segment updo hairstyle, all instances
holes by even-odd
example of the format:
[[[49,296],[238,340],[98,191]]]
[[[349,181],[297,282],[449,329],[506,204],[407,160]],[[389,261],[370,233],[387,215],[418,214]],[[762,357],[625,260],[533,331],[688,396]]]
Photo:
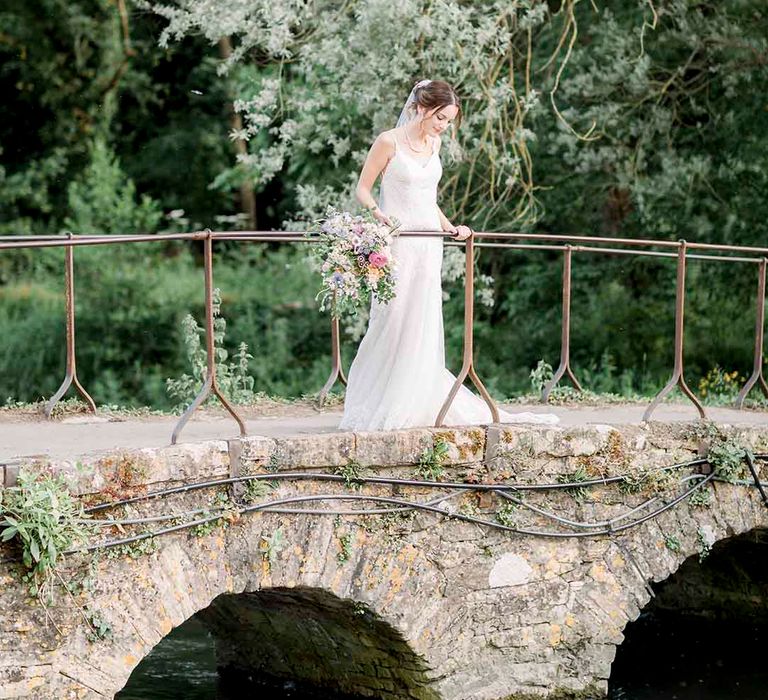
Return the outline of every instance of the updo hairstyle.
[[[450,105],[457,105],[458,111],[454,123],[456,129],[460,125],[462,117],[462,111],[459,98],[455,90],[449,83],[439,80],[433,80],[426,85],[415,89],[414,95],[414,104],[411,108],[415,111],[417,105],[424,107],[428,113],[436,111],[443,107]]]

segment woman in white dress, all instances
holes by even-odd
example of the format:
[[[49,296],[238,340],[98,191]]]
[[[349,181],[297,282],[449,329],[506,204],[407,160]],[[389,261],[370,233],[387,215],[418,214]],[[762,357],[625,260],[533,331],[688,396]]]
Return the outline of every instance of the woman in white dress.
[[[392,246],[396,269],[395,298],[385,305],[372,300],[369,324],[349,371],[343,417],[338,428],[345,430],[370,431],[432,425],[456,378],[445,367],[441,279],[443,241],[441,236],[396,237]],[[403,231],[446,231],[463,241],[473,232],[465,225],[454,226],[437,205],[437,186],[442,174],[440,158],[441,135],[453,121],[460,122],[461,110],[459,99],[452,87],[443,81],[422,80],[416,83],[404,107],[396,128],[379,134],[371,147],[361,172],[356,192],[357,198],[381,222],[391,225],[391,217],[397,218]],[[492,419],[490,410],[483,400],[465,387],[461,387],[445,417],[447,425],[488,424]],[[559,419],[552,414],[512,413],[500,411],[500,422],[556,423]],[[381,172],[380,201],[378,207],[370,191]]]

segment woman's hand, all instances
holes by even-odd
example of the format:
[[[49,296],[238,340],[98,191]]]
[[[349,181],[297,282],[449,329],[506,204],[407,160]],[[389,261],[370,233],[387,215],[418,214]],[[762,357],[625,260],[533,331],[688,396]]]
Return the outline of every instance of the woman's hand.
[[[454,227],[451,233],[455,233],[457,240],[465,240],[470,237],[474,233],[471,228],[465,225],[459,225]]]
[[[387,226],[392,227],[393,225],[392,221],[380,210],[378,206],[371,210],[371,212],[374,218],[381,223]]]

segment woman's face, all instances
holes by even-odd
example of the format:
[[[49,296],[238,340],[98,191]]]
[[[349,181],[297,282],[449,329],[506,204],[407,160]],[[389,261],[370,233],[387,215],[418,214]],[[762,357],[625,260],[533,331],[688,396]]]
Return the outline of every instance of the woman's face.
[[[455,105],[447,105],[428,112],[425,108],[419,107],[418,110],[420,115],[423,119],[422,125],[427,135],[438,135],[447,129],[456,117],[458,113],[458,107]]]

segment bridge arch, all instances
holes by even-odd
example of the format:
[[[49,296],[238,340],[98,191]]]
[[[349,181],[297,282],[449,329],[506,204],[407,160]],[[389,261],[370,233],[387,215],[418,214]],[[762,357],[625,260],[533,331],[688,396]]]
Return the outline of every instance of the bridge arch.
[[[399,633],[364,605],[337,597],[323,589],[291,588],[270,588],[250,593],[222,594],[195,616],[213,637],[219,681],[218,686],[228,697],[240,697],[252,691],[254,695],[264,688],[299,687],[317,692],[320,688],[328,697],[341,698],[354,696],[436,698],[436,694],[428,689],[423,660],[414,653]]]
[[[170,631],[196,614],[214,632],[218,663],[230,675],[270,671],[274,678],[292,677],[343,693],[359,693],[378,697],[435,700],[440,696],[433,686],[430,665],[441,645],[449,655],[449,639],[430,647],[429,660],[425,659],[423,639],[434,640],[434,629],[444,614],[439,573],[415,547],[395,541],[382,545],[374,535],[347,548],[348,560],[342,556],[339,528],[328,518],[257,516],[205,536],[184,534],[163,538],[157,551],[134,560],[129,557],[104,561],[99,565],[98,612],[110,627],[109,637],[92,644],[86,641],[84,628],[76,628],[58,651],[56,665],[63,671],[51,697],[78,697],[77,691],[110,698],[125,686],[137,665]],[[265,539],[280,528],[286,546],[270,559],[264,547]],[[300,650],[303,664],[296,664]]]
[[[443,513],[421,512],[406,519],[395,513],[376,516],[259,512],[228,519],[225,526],[179,532],[156,538],[158,550],[138,557],[100,558],[91,603],[112,629],[111,637],[92,644],[86,641],[86,630],[74,620],[58,644],[32,640],[16,654],[23,666],[44,643],[55,649],[44,657],[50,671],[39,671],[46,694],[21,692],[8,697],[62,698],[109,697],[123,687],[136,665],[175,627],[218,600],[237,595],[265,606],[269,595],[301,596],[305,605],[340,604],[368,612],[396,639],[404,656],[421,661],[408,694],[444,700],[508,700],[536,696],[599,698],[607,689],[612,663],[628,622],[636,619],[651,597],[650,585],[667,578],[704,546],[768,525],[768,511],[755,488],[713,481],[708,505],[685,500],[632,528],[605,536],[553,537],[559,526],[551,525],[548,536],[524,535],[456,519],[458,513],[478,513],[491,520],[506,503],[499,495],[463,490]],[[569,479],[575,465],[597,470],[601,478],[624,473],[636,462],[655,467],[684,462],[696,456],[697,440],[661,428],[625,428],[622,438],[613,429],[508,429],[495,438],[509,458],[497,464],[491,450],[491,430],[409,431],[354,436],[336,434],[299,442],[266,443],[258,464],[262,469],[304,473],[312,469],[336,482],[295,479],[272,494],[313,497],[328,492],[349,496],[362,493],[340,475],[352,458],[370,466],[370,473],[411,477],[420,456],[438,434],[450,441],[446,480],[471,486],[479,479],[541,484]],[[626,512],[649,494],[621,491],[616,484],[599,485],[587,500],[564,488],[543,492],[539,505],[571,521],[601,521]],[[145,471],[156,470],[162,483],[203,479],[189,449],[177,464],[152,462]],[[366,484],[365,495],[435,499],[435,489],[380,482]],[[201,448],[193,448],[200,463],[214,463],[219,479],[229,468],[226,443],[218,447],[219,463]],[[199,491],[173,495],[181,511],[206,505]],[[274,466],[272,456],[279,446],[284,461]]]

